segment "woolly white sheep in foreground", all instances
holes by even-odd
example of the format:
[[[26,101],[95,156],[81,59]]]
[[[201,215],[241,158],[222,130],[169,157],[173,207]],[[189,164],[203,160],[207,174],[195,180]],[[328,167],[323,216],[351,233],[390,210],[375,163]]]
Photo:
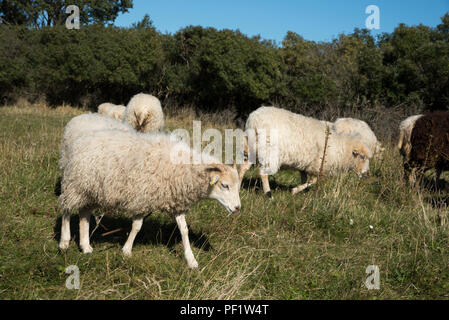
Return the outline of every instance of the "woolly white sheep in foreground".
[[[161,105],[160,101],[155,97],[151,95],[141,93],[132,97],[127,106],[126,109],[123,121],[127,123],[133,127],[138,131],[144,132],[144,133],[160,131],[164,125],[164,116]]]
[[[292,189],[292,195],[302,191],[315,183],[319,174],[323,156],[326,137],[326,124],[321,121],[290,112],[286,110],[274,107],[261,107],[250,114],[246,124],[246,130],[250,129],[254,130],[257,137],[257,148],[254,143],[249,145],[249,154],[253,154],[257,151],[257,157],[261,165],[259,171],[262,180],[264,192],[271,198],[271,193],[268,180],[268,174],[275,174],[282,166],[301,170],[303,179],[308,174],[313,176],[312,181]],[[338,171],[346,171],[352,169],[360,176],[369,170],[369,160],[372,156],[370,149],[356,137],[340,134],[330,130],[322,174],[334,174]],[[276,157],[269,154],[264,156],[265,151],[260,152],[261,142],[259,138],[262,132],[266,135],[267,147],[270,139],[269,133],[273,128],[277,133],[277,146],[278,152]],[[251,167],[251,163],[247,160],[240,168],[239,179],[241,180],[247,170]],[[271,161],[267,161],[269,157]]]
[[[378,141],[376,136],[367,123],[361,120],[352,118],[338,118],[333,124],[332,129],[338,133],[357,136],[375,155],[381,156],[384,150],[384,149]]]
[[[79,209],[80,221],[80,247],[84,253],[92,252],[89,240],[89,220],[93,209],[98,208],[114,209],[126,212],[133,220],[131,232],[123,248],[124,255],[130,255],[134,240],[142,225],[144,217],[148,214],[158,211],[167,212],[174,217],[182,236],[185,257],[190,268],[197,268],[198,264],[194,257],[190,246],[185,215],[193,204],[202,199],[217,199],[231,214],[240,211],[239,183],[237,170],[223,164],[218,160],[203,153],[202,164],[174,164],[172,156],[173,150],[186,152],[192,156],[193,150],[184,143],[171,141],[169,135],[155,134],[129,133],[117,130],[95,131],[78,139],[75,143],[63,174],[59,203],[62,210],[61,240],[58,247],[62,250],[68,249],[70,238],[70,211]]]
[[[405,162],[409,160],[411,149],[411,137],[414,126],[416,121],[424,115],[420,114],[418,115],[414,115],[407,118],[400,123],[399,130],[399,137],[397,147]]]
[[[64,130],[61,146],[60,153],[59,166],[60,170],[64,171],[70,152],[71,147],[76,140],[82,136],[91,133],[92,131],[110,129],[116,129],[127,132],[131,132],[135,130],[128,125],[105,116],[98,114],[89,113],[80,115],[73,118],[69,121]]]

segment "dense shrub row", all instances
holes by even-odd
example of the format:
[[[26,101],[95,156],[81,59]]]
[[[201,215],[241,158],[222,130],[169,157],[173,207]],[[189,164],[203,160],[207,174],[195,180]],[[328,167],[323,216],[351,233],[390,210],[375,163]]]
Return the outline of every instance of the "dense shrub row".
[[[93,107],[104,101],[126,103],[132,95],[140,91],[153,93],[164,101],[170,101],[179,106],[190,105],[205,111],[235,110],[239,114],[246,114],[261,104],[277,103],[294,110],[298,108],[321,109],[328,107],[351,108],[379,104],[390,107],[411,103],[418,103],[430,109],[449,109],[449,13],[436,28],[400,25],[392,33],[373,38],[367,30],[356,29],[351,35],[342,34],[331,42],[314,42],[305,40],[298,34],[289,31],[280,45],[254,36],[249,37],[237,31],[189,26],[173,34],[161,34],[148,21],[126,28],[98,25],[82,26],[80,30],[69,30],[62,26],[48,27],[37,29],[14,26],[0,25],[0,96],[3,103],[9,103],[21,96],[31,101],[42,97],[51,105],[66,103]]]

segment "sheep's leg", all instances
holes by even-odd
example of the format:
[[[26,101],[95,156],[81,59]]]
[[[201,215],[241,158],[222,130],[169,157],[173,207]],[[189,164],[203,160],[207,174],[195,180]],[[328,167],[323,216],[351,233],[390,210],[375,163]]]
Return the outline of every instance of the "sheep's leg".
[[[143,224],[143,217],[137,217],[139,218],[134,218],[132,225],[132,229],[124,246],[122,250],[125,256],[131,256],[132,254],[132,249],[135,238],[139,231],[140,231]]]
[[[91,214],[91,210],[87,208],[84,208],[79,211],[79,222],[80,242],[80,246],[82,250],[83,253],[91,253],[93,250],[91,246],[90,247],[89,230],[89,225]]]
[[[248,161],[246,161],[240,166],[239,170],[239,174],[238,172],[239,178],[240,183],[241,185],[244,176],[246,172],[250,169],[252,164]]]
[[[436,168],[435,186],[437,188],[438,188],[440,176],[442,172],[441,168]]]
[[[310,182],[306,183],[303,184],[297,187],[291,189],[292,196],[298,193],[303,191],[313,185],[317,182],[317,177],[313,177]]]
[[[184,250],[185,257],[187,261],[188,266],[193,269],[198,268],[198,264],[195,258],[191,249],[188,234],[188,229],[185,218],[185,214],[180,214],[175,217],[175,218],[182,237],[182,239]]]
[[[307,173],[304,171],[300,171],[301,177],[301,183],[304,184],[307,182]]]
[[[62,215],[61,222],[61,235],[59,245],[59,249],[62,251],[68,249],[70,241],[70,213],[68,210],[64,210]]]
[[[417,168],[410,165],[408,161],[404,161],[403,167],[404,171],[404,178],[408,183],[409,185],[414,186],[416,182],[416,178]]]
[[[404,160],[403,169],[403,178],[405,181],[409,181],[410,170],[409,169],[405,161]]]
[[[409,184],[413,186],[416,184],[417,180],[417,168],[413,168],[409,171],[408,176]]]
[[[263,173],[262,168],[259,168],[259,172],[262,182],[263,189],[264,193],[268,196],[268,198],[272,199],[273,198],[269,184],[269,182],[268,175]]]

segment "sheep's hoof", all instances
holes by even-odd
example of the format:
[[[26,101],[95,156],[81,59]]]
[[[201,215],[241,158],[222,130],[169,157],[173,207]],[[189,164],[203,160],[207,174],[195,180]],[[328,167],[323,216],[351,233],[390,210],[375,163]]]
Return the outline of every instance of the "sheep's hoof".
[[[93,248],[89,245],[85,246],[82,246],[82,251],[84,254],[88,254],[93,252]]]
[[[132,252],[130,248],[128,248],[124,247],[122,250],[123,253],[125,257],[130,257],[132,256]]]
[[[66,250],[70,247],[69,246],[70,241],[62,241],[60,242],[58,247],[61,252],[63,252],[68,251]]]
[[[266,195],[269,199],[273,199],[272,193],[273,192],[269,191],[267,193],[266,191]]]
[[[189,268],[193,269],[197,269],[198,267],[198,262],[195,260],[191,261],[188,261],[188,264]]]

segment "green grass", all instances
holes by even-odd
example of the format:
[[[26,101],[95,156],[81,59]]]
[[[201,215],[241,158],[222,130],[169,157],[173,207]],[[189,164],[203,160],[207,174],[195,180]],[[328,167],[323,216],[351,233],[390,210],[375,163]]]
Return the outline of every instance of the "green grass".
[[[447,189],[434,192],[409,188],[402,180],[401,159],[392,146],[388,147],[383,161],[373,162],[370,177],[360,180],[353,174],[324,178],[319,188],[313,186],[309,192],[292,196],[287,188],[300,183],[300,175],[293,171],[283,171],[272,177],[274,201],[268,200],[260,189],[260,182],[254,169],[248,172],[241,195],[242,209],[240,214],[229,216],[217,202],[206,200],[195,205],[187,218],[193,250],[200,266],[199,270],[189,270],[184,259],[179,233],[173,221],[163,214],[156,214],[147,218],[137,238],[131,258],[124,258],[120,250],[131,227],[131,221],[118,214],[104,217],[92,238],[93,254],[83,256],[76,244],[78,238],[77,215],[72,216],[72,233],[76,236],[67,253],[59,253],[57,247],[59,237],[60,217],[55,190],[60,174],[57,165],[61,135],[65,124],[80,111],[64,108],[59,109],[0,107],[0,299],[446,299],[449,295],[449,233],[447,219]],[[77,265],[81,273],[81,289],[67,290],[64,283],[69,275],[64,272],[68,265]],[[377,265],[380,270],[380,290],[367,290],[364,285],[367,275],[365,271],[368,265]],[[191,124],[183,118],[169,118],[168,128],[183,126],[191,129]],[[110,235],[101,234],[119,229]],[[91,227],[96,227],[92,218]]]

